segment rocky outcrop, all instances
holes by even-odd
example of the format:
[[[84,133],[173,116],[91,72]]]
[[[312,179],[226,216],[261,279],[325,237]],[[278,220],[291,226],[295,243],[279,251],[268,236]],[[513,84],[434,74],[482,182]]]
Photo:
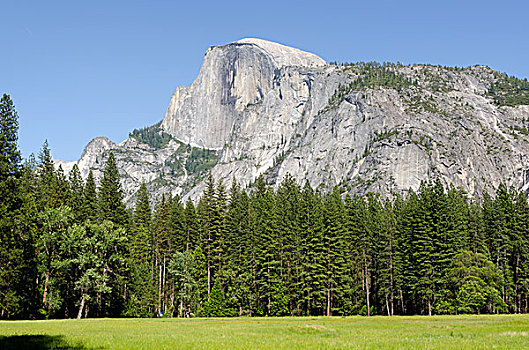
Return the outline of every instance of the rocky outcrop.
[[[529,109],[522,98],[515,103],[501,102],[502,84],[507,78],[487,67],[451,68],[417,65],[410,66],[361,64],[351,65],[329,65],[313,54],[258,39],[244,39],[234,43],[208,48],[198,78],[188,87],[179,87],[173,95],[165,116],[160,124],[136,133],[118,145],[105,138],[96,138],[87,146],[78,163],[84,177],[91,168],[98,176],[110,150],[115,153],[122,177],[127,199],[131,203],[140,182],[145,181],[154,196],[167,192],[195,198],[201,193],[205,176],[209,171],[229,184],[234,177],[245,186],[262,173],[271,184],[277,184],[288,172],[300,181],[309,181],[312,186],[325,190],[337,184],[345,191],[354,192],[376,191],[386,195],[418,188],[422,181],[437,178],[476,194],[489,191],[502,182],[525,190],[529,189],[528,141]],[[525,92],[523,82],[519,90],[508,90],[509,94]],[[62,162],[63,169],[67,170],[74,164]]]

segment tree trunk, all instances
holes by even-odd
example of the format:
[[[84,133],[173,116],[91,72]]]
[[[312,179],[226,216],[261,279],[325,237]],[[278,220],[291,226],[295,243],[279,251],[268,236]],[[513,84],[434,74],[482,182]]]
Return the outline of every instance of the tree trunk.
[[[207,268],[208,286],[208,301],[211,291],[211,233],[209,229],[208,230],[207,252]]]
[[[156,252],[153,258],[152,271],[152,281],[154,289],[155,291],[156,289],[156,285],[157,281],[156,274],[158,274],[158,255]],[[159,307],[159,303],[156,303],[153,294],[153,301],[154,311],[156,315],[159,315],[160,309],[159,311],[158,305]]]
[[[393,261],[393,256],[392,245],[390,242],[390,249],[391,253],[390,258],[390,316],[394,316],[394,280]]]
[[[520,312],[521,306],[521,301],[518,294],[518,269],[519,265],[520,255],[521,254],[517,253],[516,260],[515,272],[514,277],[514,285],[515,291],[514,296],[515,294],[514,307],[514,312],[515,314]]]
[[[327,316],[331,316],[331,295],[330,284],[328,284],[327,302]]]
[[[50,274],[49,269],[47,269],[46,272],[45,278],[45,282],[43,296],[43,308],[45,308],[47,298],[48,286]]]
[[[431,300],[429,296],[428,299],[428,315],[431,316],[432,316],[431,305]]]
[[[366,296],[366,300],[367,312],[367,316],[371,316],[370,311],[370,291],[369,278],[369,274],[367,265],[367,261],[365,257],[365,252],[364,255],[364,260],[365,272],[365,276]]]
[[[165,255],[164,254],[163,261],[163,269],[162,288],[162,311],[165,315],[166,309],[166,266]]]
[[[103,310],[103,307],[104,303],[102,303],[102,293],[100,293],[99,298],[100,296],[100,301],[101,305],[100,306],[100,310]],[[103,276],[106,277],[107,275],[107,269],[105,265],[103,268]],[[106,278],[103,283],[103,287],[106,287]],[[102,313],[102,314],[106,316],[106,312]]]
[[[184,315],[184,304],[183,299],[184,299],[182,295],[180,299],[180,304],[178,313],[178,317],[183,317]]]
[[[401,304],[402,309],[402,313],[405,314],[406,312],[404,301],[403,292],[402,294],[402,289],[399,290],[400,294]]]
[[[81,297],[81,302],[78,313],[77,318],[78,319],[80,319],[82,317],[82,313],[84,308],[85,302],[85,298],[83,297]]]
[[[172,286],[170,298],[171,302],[171,318],[174,317],[174,310],[175,292],[175,285],[173,282]],[[183,296],[182,299],[183,301]]]
[[[158,286],[158,316],[160,316],[160,314],[162,311],[161,305],[162,301],[161,302],[162,294],[162,266],[160,263],[159,267],[159,271]]]
[[[208,253],[207,270],[207,274],[208,292],[208,301],[211,291],[211,268],[210,261],[209,246],[208,248]]]
[[[268,285],[268,289],[267,293],[268,295],[267,315],[270,316],[271,302],[271,294],[270,271],[270,262],[268,257],[267,260],[267,271]]]

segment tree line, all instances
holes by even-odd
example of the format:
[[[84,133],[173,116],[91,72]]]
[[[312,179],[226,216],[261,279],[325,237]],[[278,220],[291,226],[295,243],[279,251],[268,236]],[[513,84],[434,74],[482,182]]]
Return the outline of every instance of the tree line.
[[[243,188],[234,180],[230,188],[209,176],[202,196],[197,203],[168,195],[151,204],[145,183],[140,186],[134,208],[126,209],[123,199],[118,169],[113,154],[109,155],[101,179],[96,180],[91,171],[85,181],[75,165],[67,177],[60,167],[55,169],[48,145],[44,144],[37,160],[31,156],[23,162],[17,147],[18,120],[12,101],[5,94],[0,103],[0,318],[171,317],[199,316],[380,315],[489,313],[527,313],[529,309],[529,207],[526,194],[499,184],[495,196],[472,197],[460,189],[443,185],[439,180],[422,184],[418,190],[388,199],[374,193],[350,196],[336,189],[323,193],[288,176],[274,189],[260,176],[250,188]]]

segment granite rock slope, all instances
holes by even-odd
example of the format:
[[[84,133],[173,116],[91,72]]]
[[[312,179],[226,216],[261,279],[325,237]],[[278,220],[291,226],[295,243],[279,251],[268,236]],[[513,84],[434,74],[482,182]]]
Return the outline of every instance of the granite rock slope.
[[[309,181],[312,186],[324,190],[336,185],[349,192],[375,191],[387,195],[419,188],[421,181],[437,178],[476,194],[492,190],[501,182],[529,191],[529,85],[524,81],[508,77],[484,66],[461,68],[415,65],[361,63],[340,65],[330,64],[313,54],[260,39],[244,39],[234,43],[208,48],[198,78],[188,87],[179,87],[172,96],[165,116],[159,124],[132,132],[127,140],[117,145],[105,138],[96,138],[88,144],[78,163],[84,177],[91,168],[98,177],[110,150],[114,152],[121,173],[126,200],[131,204],[141,181],[145,181],[153,197],[158,198],[162,193],[197,198],[203,189],[203,181],[208,172],[229,185],[234,178],[245,186],[262,174],[272,184],[277,184],[289,173],[300,182]],[[67,172],[74,163],[58,161]]]

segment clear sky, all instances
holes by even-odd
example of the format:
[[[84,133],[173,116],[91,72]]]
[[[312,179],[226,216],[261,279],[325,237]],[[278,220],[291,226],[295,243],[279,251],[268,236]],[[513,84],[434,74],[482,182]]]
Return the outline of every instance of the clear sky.
[[[123,141],[131,130],[156,123],[162,119],[173,91],[178,86],[190,84],[198,73],[205,51],[209,46],[224,44],[246,37],[256,37],[271,40],[312,52],[329,61],[393,61],[463,66],[484,64],[503,72],[523,78],[529,77],[529,5],[527,1],[452,1],[377,1],[373,0],[353,1],[332,0],[328,1],[170,1],[98,0],[80,1],[2,0],[0,4],[0,93],[10,93],[20,117],[19,145],[25,157],[32,153],[37,154],[44,140],[48,139],[54,158],[66,160],[78,159],[84,147],[93,137],[106,136],[116,142]]]

